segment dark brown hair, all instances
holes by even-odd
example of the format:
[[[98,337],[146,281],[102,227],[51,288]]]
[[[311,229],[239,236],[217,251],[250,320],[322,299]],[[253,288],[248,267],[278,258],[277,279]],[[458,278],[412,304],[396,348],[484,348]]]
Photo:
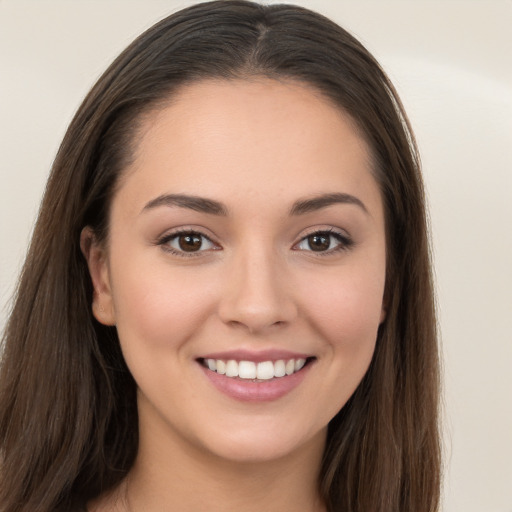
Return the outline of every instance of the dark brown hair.
[[[352,118],[372,150],[374,176],[379,184],[385,208],[387,245],[386,320],[380,327],[373,361],[358,389],[330,424],[319,486],[331,512],[431,512],[438,509],[440,480],[440,451],[438,425],[439,371],[434,304],[423,189],[413,135],[397,94],[377,62],[355,38],[327,18],[302,8],[288,5],[265,6],[241,0],[226,0],[195,5],[166,18],[135,40],[99,79],[75,115],[54,162],[4,338],[4,349],[0,378],[0,512],[44,512],[68,510],[117,485],[129,471],[138,450],[136,386],[122,358],[115,328],[100,325],[91,314],[92,286],[79,243],[81,230],[89,224],[99,239],[108,235],[108,208],[120,175],[133,153],[141,117],[164,103],[180,86],[206,78],[234,79],[258,76],[299,81],[315,88]]]

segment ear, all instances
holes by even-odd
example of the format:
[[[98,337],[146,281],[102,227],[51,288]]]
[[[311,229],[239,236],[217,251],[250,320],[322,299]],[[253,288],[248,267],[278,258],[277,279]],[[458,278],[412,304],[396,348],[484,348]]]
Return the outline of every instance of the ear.
[[[99,243],[92,229],[88,226],[81,231],[80,244],[81,250],[86,260],[93,285],[93,290],[92,311],[95,318],[102,324],[111,326],[116,324],[115,315],[107,256],[106,251],[103,245]]]

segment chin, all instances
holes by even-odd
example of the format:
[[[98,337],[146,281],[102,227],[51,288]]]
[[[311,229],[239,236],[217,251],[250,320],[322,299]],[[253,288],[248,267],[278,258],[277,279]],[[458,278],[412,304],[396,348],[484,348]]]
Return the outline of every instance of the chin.
[[[277,461],[294,457],[308,451],[312,450],[322,454],[324,449],[327,432],[327,427],[317,431],[299,431],[290,424],[287,429],[281,426],[269,425],[261,426],[253,425],[249,428],[224,430],[221,435],[217,435],[205,444],[205,448],[211,453],[224,460],[239,463],[253,464]]]

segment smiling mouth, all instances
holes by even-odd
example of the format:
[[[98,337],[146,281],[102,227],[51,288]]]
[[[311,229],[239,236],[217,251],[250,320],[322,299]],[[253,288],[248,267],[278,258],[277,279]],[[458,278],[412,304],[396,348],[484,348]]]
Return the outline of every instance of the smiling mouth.
[[[200,364],[211,371],[229,378],[241,380],[249,380],[255,382],[262,382],[289,376],[299,372],[306,366],[315,360],[315,357],[307,357],[309,358],[283,359],[274,361],[270,360],[266,361],[256,362],[244,360],[239,361],[231,359],[229,360],[202,358],[198,360]]]

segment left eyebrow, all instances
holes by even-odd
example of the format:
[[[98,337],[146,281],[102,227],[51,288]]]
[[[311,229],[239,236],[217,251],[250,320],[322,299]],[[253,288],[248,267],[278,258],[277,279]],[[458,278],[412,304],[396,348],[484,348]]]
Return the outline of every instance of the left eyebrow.
[[[325,208],[334,204],[350,204],[355,205],[362,209],[366,214],[370,214],[363,202],[355,196],[344,193],[330,193],[299,200],[295,202],[290,210],[290,215],[292,216],[305,214]]]

